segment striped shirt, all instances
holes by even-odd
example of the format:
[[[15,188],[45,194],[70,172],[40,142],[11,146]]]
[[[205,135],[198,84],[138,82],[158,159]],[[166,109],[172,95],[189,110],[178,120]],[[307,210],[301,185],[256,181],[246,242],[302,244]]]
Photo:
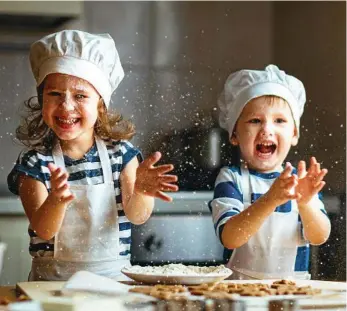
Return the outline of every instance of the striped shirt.
[[[240,167],[236,166],[222,168],[215,182],[214,197],[209,203],[209,207],[212,213],[213,221],[216,234],[222,243],[221,235],[226,222],[232,217],[240,213],[244,210]],[[261,196],[267,192],[275,180],[280,174],[280,172],[264,173],[260,173],[254,170],[249,170],[251,185],[251,204]],[[302,237],[300,245],[298,245],[295,266],[295,271],[303,271],[307,272],[309,267],[309,244],[305,237],[300,216],[298,216],[298,222],[301,226]],[[279,206],[275,209],[275,213],[289,213],[298,211],[296,200],[291,200]],[[277,236],[286,235],[286,227],[275,228],[273,234],[276,234]],[[316,208],[326,214],[320,193],[319,196],[318,205]],[[229,260],[232,251],[225,249],[224,255],[226,261]],[[295,168],[292,173],[296,173]]]
[[[118,212],[119,230],[120,259],[130,259],[131,233],[131,224],[125,215],[122,205],[122,201],[119,177],[126,164],[136,156],[137,156],[140,162],[142,161],[142,156],[139,150],[135,148],[130,142],[123,140],[120,141],[108,140],[105,142],[111,164]],[[52,150],[46,151],[45,153],[32,150],[25,150],[20,154],[14,167],[8,177],[8,187],[11,192],[18,195],[18,179],[21,174],[25,174],[43,183],[49,192],[51,187],[50,180],[50,173],[48,167],[48,163],[53,163]],[[94,185],[104,183],[104,179],[96,143],[95,143],[82,159],[76,160],[72,159],[65,155],[64,158],[66,169],[69,174],[68,182],[72,185]],[[29,253],[34,257],[52,257],[54,250],[54,237],[50,240],[44,240],[37,236],[33,229],[29,226],[28,231],[30,238]]]

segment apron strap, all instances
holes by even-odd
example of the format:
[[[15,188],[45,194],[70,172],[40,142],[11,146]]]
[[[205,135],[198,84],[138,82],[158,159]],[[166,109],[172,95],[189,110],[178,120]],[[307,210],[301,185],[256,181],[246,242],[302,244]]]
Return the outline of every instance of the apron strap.
[[[57,141],[53,148],[52,153],[53,159],[55,164],[60,167],[66,170],[65,162],[64,159],[61,147],[59,142]]]
[[[251,206],[251,181],[249,171],[247,167],[243,164],[241,164],[241,183],[243,196],[243,200],[244,206],[247,208],[250,204]]]
[[[97,148],[99,154],[100,160],[101,165],[104,178],[104,183],[109,184],[113,184],[113,180],[111,164],[108,154],[107,150],[106,145],[102,139],[95,135],[95,139]],[[66,168],[62,150],[59,142],[57,142],[54,147],[52,151],[53,160],[56,165],[66,170]]]
[[[98,151],[100,159],[102,169],[104,178],[104,183],[111,184],[113,184],[113,180],[111,162],[110,160],[105,142],[97,136],[95,136],[96,144]]]

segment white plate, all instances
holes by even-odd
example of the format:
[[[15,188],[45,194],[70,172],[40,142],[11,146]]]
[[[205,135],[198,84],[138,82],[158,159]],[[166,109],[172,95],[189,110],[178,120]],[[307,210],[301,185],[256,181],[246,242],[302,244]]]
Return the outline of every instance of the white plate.
[[[131,272],[126,268],[124,268],[120,271],[124,274],[135,281],[147,284],[173,284],[192,285],[196,285],[204,283],[210,283],[222,281],[231,275],[232,271],[227,274],[218,274],[192,275],[177,275],[169,274],[171,275],[155,274],[147,274]]]

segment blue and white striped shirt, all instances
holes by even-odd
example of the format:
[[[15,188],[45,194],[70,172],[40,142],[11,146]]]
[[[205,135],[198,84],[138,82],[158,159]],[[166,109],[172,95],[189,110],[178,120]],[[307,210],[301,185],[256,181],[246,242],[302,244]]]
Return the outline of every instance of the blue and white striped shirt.
[[[241,172],[240,167],[236,166],[222,168],[215,182],[214,197],[209,203],[209,207],[212,213],[215,231],[222,243],[221,235],[226,222],[232,217],[240,213],[244,210],[242,186],[241,181]],[[267,192],[275,180],[280,174],[280,172],[264,173],[260,173],[254,170],[249,170],[252,187],[251,190],[251,204],[261,196]],[[309,263],[309,243],[305,240],[303,228],[302,231],[302,243],[298,245],[297,254],[295,265],[295,271],[308,271]],[[276,208],[275,213],[289,213],[297,211],[297,206],[296,201],[289,201],[284,204]],[[272,233],[281,236],[286,234],[286,228],[276,228],[276,232]],[[317,208],[326,214],[325,208],[320,195],[319,196],[320,199]],[[229,259],[231,252],[230,250],[225,249],[225,260]],[[302,225],[301,220],[299,215],[298,222]],[[296,173],[295,168],[292,173]]]
[[[105,141],[111,164],[119,219],[119,233],[120,255],[121,259],[130,259],[131,231],[131,224],[125,215],[122,206],[121,188],[119,178],[121,172],[129,161],[136,156],[142,162],[142,156],[139,150],[135,148],[131,143],[125,140],[118,141],[112,140]],[[25,150],[20,154],[14,167],[8,177],[8,186],[11,192],[18,195],[18,182],[20,174],[25,174],[43,183],[49,192],[51,187],[50,182],[50,173],[48,168],[48,164],[53,162],[52,151],[40,152],[32,150]],[[103,174],[96,144],[94,144],[82,159],[76,160],[70,158],[64,155],[66,169],[69,174],[68,182],[72,185],[94,185],[104,183]],[[52,257],[54,250],[54,237],[49,241],[39,238],[30,225],[28,229],[30,240],[29,253],[34,257]]]

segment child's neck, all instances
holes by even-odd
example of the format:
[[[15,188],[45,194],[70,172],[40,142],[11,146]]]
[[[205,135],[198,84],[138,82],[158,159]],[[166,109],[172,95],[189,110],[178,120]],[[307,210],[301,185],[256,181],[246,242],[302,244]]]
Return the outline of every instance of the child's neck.
[[[94,143],[94,136],[93,136],[89,138],[91,139],[84,139],[86,138],[81,139],[67,140],[69,141],[60,140],[60,143],[63,154],[73,159],[78,160],[84,157],[85,154],[90,150]]]
[[[283,170],[283,166],[281,165],[274,167],[270,169],[264,170],[250,166],[249,164],[245,162],[241,162],[240,165],[241,165],[245,168],[249,168],[247,169],[255,171],[259,173],[267,174],[275,172],[281,172]]]

